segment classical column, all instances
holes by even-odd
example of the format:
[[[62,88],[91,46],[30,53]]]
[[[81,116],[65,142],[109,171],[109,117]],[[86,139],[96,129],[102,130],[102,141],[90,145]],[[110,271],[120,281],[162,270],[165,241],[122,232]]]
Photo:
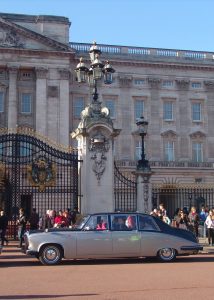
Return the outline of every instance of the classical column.
[[[178,88],[179,104],[179,118],[180,119],[176,120],[178,131],[180,132],[180,158],[187,161],[188,160],[189,146],[189,133],[191,132],[188,132],[187,128],[191,128],[192,124],[191,119],[189,116],[189,112],[187,104],[189,97],[188,92],[189,94],[189,85],[190,81],[188,79],[184,78],[179,78],[175,80]]]
[[[8,128],[16,128],[17,122],[18,112],[18,108],[17,89],[17,79],[18,67],[14,66],[10,66],[8,67],[9,75],[9,90],[8,109]]]
[[[47,136],[47,120],[46,122],[47,116],[47,79],[46,79],[48,71],[46,68],[36,68],[36,131],[46,136]]]
[[[60,75],[60,86],[59,105],[59,143],[65,145],[69,146],[69,87],[70,71],[67,69],[59,69],[58,71]]]

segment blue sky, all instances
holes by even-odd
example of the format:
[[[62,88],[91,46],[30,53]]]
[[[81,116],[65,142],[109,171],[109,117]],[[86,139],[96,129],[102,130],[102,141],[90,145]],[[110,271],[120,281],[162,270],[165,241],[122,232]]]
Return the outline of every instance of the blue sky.
[[[95,40],[101,44],[162,48],[177,49],[182,49],[214,52],[214,39],[213,35],[214,23],[214,0],[0,0],[0,11],[6,13],[15,13],[37,15],[55,15],[68,17],[71,22],[70,37],[70,41],[90,43]]]

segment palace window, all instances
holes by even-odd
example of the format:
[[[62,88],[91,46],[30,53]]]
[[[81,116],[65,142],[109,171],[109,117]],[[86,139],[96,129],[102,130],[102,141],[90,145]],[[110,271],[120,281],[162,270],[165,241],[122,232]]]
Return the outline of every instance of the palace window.
[[[173,85],[173,81],[169,80],[163,80],[162,85],[162,87],[167,87],[165,88],[169,87],[172,87]]]
[[[140,160],[141,158],[142,148],[141,144],[142,145],[141,141],[136,141],[135,146],[135,158],[136,160]]]
[[[193,142],[192,147],[192,160],[195,162],[202,162],[203,160],[203,147],[202,143],[198,142]]]
[[[195,121],[201,121],[201,103],[193,103],[192,106],[192,120]]]
[[[143,115],[144,111],[144,101],[140,100],[135,100],[134,109],[135,116],[135,120],[139,118]]]
[[[141,79],[135,79],[134,82],[135,85],[144,85],[145,84],[145,80]]]
[[[74,118],[80,118],[81,114],[81,113],[84,109],[85,106],[84,99],[83,97],[79,97],[74,99],[73,108],[73,114]]]
[[[105,106],[109,109],[110,117],[113,119],[115,119],[116,115],[115,106],[115,100],[111,99],[106,99],[105,102]]]
[[[0,92],[0,112],[4,112],[4,93],[2,92]]]
[[[28,93],[22,93],[21,98],[21,113],[23,113],[28,114],[32,112],[32,94]]]
[[[171,102],[164,102],[163,107],[163,116],[164,120],[171,120],[169,121],[173,120],[173,103]]]
[[[166,142],[165,141],[164,148],[164,160],[167,161],[173,161],[175,160],[174,153],[174,142],[170,141]]]
[[[201,82],[192,82],[191,86],[192,86],[193,89],[200,89],[202,85],[201,86]]]

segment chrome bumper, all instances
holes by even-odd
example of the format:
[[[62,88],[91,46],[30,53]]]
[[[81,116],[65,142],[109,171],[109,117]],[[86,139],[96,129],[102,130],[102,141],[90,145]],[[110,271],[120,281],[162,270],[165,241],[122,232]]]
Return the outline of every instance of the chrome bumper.
[[[203,250],[203,246],[199,245],[195,245],[197,246],[182,246],[180,249],[183,251],[202,251]]]

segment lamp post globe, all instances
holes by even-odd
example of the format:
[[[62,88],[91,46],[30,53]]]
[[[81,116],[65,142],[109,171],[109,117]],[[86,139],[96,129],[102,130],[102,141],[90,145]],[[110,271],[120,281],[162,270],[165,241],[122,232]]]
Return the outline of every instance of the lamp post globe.
[[[98,47],[95,41],[93,44],[90,48],[89,52],[90,58],[91,63],[89,68],[88,69],[84,63],[82,58],[80,58],[80,61],[75,69],[76,74],[77,78],[77,81],[81,83],[87,81],[89,85],[89,86],[93,88],[93,92],[92,94],[93,98],[93,102],[96,102],[98,99],[97,86],[97,82],[104,78],[104,83],[107,84],[111,84],[113,80],[112,74],[116,71],[112,68],[108,60],[105,65],[102,62],[99,58],[102,52],[101,51]]]

